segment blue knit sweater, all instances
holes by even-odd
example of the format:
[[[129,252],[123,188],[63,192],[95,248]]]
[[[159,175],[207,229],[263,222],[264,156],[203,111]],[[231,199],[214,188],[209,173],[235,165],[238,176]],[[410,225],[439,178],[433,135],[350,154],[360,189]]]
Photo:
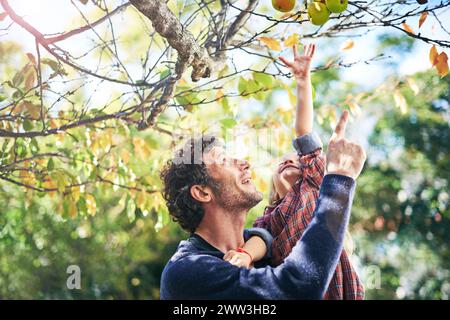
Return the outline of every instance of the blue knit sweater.
[[[332,277],[342,250],[344,235],[348,223],[355,186],[355,181],[351,178],[339,175],[326,175],[322,184],[314,217],[307,229],[290,254],[281,265],[275,268],[267,265],[257,268],[247,269],[234,266],[222,259],[223,255],[200,249],[188,241],[181,241],[176,252],[166,266],[162,274],[161,283],[161,299],[321,299],[325,292]]]

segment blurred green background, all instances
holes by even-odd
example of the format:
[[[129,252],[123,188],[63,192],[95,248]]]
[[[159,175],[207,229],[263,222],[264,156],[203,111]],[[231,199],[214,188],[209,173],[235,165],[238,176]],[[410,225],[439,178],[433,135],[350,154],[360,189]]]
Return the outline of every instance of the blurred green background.
[[[395,58],[380,63],[368,74],[361,73],[361,81],[349,78],[352,68],[330,69],[313,73],[313,84],[315,89],[316,127],[325,143],[340,110],[351,109],[353,121],[349,126],[349,134],[363,143],[367,150],[368,160],[359,179],[352,213],[350,229],[355,249],[352,258],[366,286],[366,298],[371,299],[448,299],[450,294],[450,212],[449,208],[450,158],[450,77],[440,78],[435,69],[427,69],[405,74],[400,71],[400,62],[406,59],[422,61],[429,57],[418,55],[418,45],[412,38],[396,33],[380,33],[373,41],[372,52],[382,52]],[[100,184],[80,190],[75,200],[60,192],[50,194],[30,191],[2,180],[0,186],[0,299],[159,299],[160,273],[181,239],[188,237],[170,218],[157,190],[162,187],[157,175],[163,163],[170,157],[173,138],[156,130],[141,131],[113,123],[108,130],[96,128],[71,130],[72,135],[78,138],[54,136],[38,141],[30,139],[0,139],[1,159],[6,163],[15,155],[24,156],[56,149],[68,156],[75,154],[79,158],[118,163],[118,174],[110,179],[135,186],[134,180],[156,191],[153,196]],[[272,89],[252,98],[223,100],[211,105],[192,107],[179,118],[176,112],[160,115],[160,125],[171,123],[172,129],[195,128],[205,129],[219,121],[223,130],[231,129],[241,122],[253,129],[281,128],[275,151],[258,144],[256,147],[273,157],[290,150],[293,110],[287,91],[292,95],[294,82],[284,79],[266,80]],[[5,100],[9,94],[5,82],[13,78],[20,66],[26,63],[25,50],[17,40],[0,40],[0,99]],[[59,188],[67,186],[64,176],[75,182],[78,176],[95,176],[100,169],[70,161],[64,162],[57,159],[44,164]],[[250,160],[258,174],[257,187],[267,195],[270,176],[270,165],[249,155]],[[322,56],[318,58],[318,65],[336,57],[337,39],[319,39],[317,43]],[[78,265],[81,270],[81,290],[69,290],[66,285],[68,265]],[[247,78],[237,77],[223,88],[241,89],[255,83]],[[247,226],[262,212],[266,200],[251,211]],[[125,38],[125,46],[139,38],[139,30],[131,30]],[[100,149],[109,143],[117,147],[105,155]],[[87,93],[77,92],[74,97],[75,101],[85,101]],[[378,81],[377,85],[367,87],[371,77]],[[29,183],[34,177],[20,176]]]

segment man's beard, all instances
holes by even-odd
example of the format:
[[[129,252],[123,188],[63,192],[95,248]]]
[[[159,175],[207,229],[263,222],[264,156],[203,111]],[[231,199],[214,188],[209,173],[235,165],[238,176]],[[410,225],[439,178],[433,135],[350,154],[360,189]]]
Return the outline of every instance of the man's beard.
[[[235,184],[223,182],[214,181],[213,185],[214,193],[215,197],[217,201],[217,204],[228,211],[235,211],[248,210],[252,208],[260,202],[263,198],[262,194],[257,191],[251,192],[237,189]]]

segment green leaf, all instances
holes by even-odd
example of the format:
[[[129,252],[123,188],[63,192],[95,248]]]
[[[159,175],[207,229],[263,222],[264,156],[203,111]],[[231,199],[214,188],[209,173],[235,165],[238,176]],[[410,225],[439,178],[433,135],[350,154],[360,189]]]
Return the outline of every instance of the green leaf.
[[[23,69],[19,71],[14,75],[14,76],[12,80],[12,86],[16,88],[21,85],[24,80],[24,71]]]
[[[66,179],[65,174],[59,171],[56,171],[51,174],[52,180],[53,178],[56,182],[58,191],[62,193],[65,191],[66,183]]]
[[[30,144],[30,150],[33,155],[36,155],[39,151],[39,146],[37,140],[34,138],[32,138]]]
[[[248,83],[248,81],[242,77],[240,77],[238,83],[238,90],[239,94],[249,93],[248,92],[248,87],[247,89]]]
[[[128,217],[130,223],[134,221],[136,217],[135,210],[136,212],[136,205],[134,201],[135,200],[129,199],[126,209],[127,213],[127,217]]]
[[[273,87],[274,80],[273,76],[263,73],[259,73],[255,72],[254,74],[253,72],[253,79],[261,85],[267,88],[269,88]]]
[[[226,114],[230,114],[231,112],[231,110],[228,99],[225,97],[221,99],[221,104],[223,109]]]
[[[168,69],[164,70],[164,71],[160,73],[160,80],[164,79],[170,75],[170,71],[171,70]]]
[[[25,121],[23,123],[23,127],[25,131],[31,131],[33,128],[33,124],[29,119],[25,119]]]
[[[47,164],[47,169],[48,171],[52,171],[53,170],[55,166],[53,158],[50,158]]]
[[[54,78],[57,75],[67,75],[67,73],[64,69],[58,62],[51,59],[45,58],[44,58],[40,61],[44,64],[48,65],[54,72],[50,77],[50,78]]]
[[[228,129],[233,127],[237,125],[237,121],[235,119],[231,118],[226,118],[228,119],[224,119],[220,121],[220,122],[224,128],[228,128]]]

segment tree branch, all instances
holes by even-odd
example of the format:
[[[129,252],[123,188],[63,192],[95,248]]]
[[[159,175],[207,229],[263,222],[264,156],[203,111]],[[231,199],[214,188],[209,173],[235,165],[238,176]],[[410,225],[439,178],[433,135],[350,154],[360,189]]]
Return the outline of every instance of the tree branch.
[[[202,78],[206,78],[210,76],[212,72],[212,62],[205,49],[199,46],[194,37],[189,31],[185,29],[178,19],[167,6],[166,1],[160,0],[129,0],[133,5],[152,22],[154,29],[169,42],[170,46],[177,50],[178,54],[178,59],[176,69],[178,79],[187,67],[192,66],[193,70],[191,76],[192,81],[197,81]]]

